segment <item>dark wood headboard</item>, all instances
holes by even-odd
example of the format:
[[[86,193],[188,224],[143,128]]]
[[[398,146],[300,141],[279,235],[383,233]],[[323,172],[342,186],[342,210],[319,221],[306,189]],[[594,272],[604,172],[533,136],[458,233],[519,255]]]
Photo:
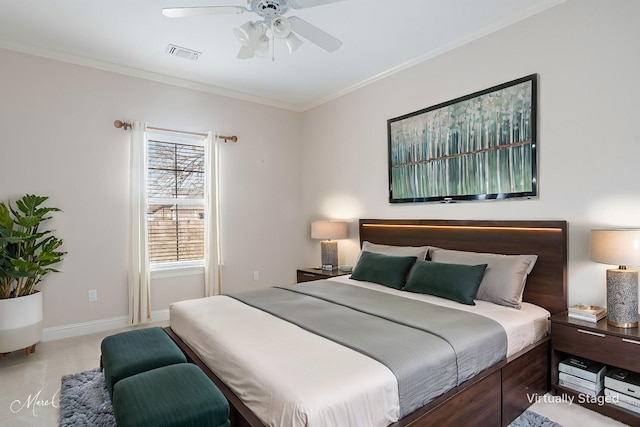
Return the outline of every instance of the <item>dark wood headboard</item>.
[[[390,219],[361,219],[359,228],[361,246],[363,241],[381,244],[404,246],[434,246],[448,249],[505,254],[534,254],[539,256],[534,268],[527,280],[523,300],[545,308],[553,314],[567,310],[567,257],[568,225],[566,221],[496,221],[474,220],[412,220]]]

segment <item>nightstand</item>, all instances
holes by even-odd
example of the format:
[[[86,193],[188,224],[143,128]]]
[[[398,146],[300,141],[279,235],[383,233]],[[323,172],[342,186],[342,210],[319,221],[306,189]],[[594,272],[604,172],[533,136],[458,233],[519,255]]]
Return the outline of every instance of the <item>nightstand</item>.
[[[568,317],[567,312],[551,316],[551,381],[554,394],[559,395],[564,394],[575,397],[574,402],[627,424],[636,426],[640,425],[640,414],[619,407],[605,402],[603,392],[598,397],[600,401],[593,402],[573,391],[558,385],[558,363],[569,356],[576,356],[605,364],[607,368],[616,367],[635,372],[640,372],[640,332],[638,328],[623,329],[608,325],[605,318],[596,323],[576,320]]]
[[[351,274],[351,272],[347,272],[341,271],[337,269],[333,270],[326,270],[311,268],[305,269],[297,269],[297,283],[319,280],[328,279],[328,278]]]

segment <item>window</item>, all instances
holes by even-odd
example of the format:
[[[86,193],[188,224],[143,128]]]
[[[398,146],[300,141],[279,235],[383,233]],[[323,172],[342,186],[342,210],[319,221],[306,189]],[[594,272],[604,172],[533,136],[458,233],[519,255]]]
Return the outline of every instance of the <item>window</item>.
[[[147,144],[147,212],[149,259],[152,270],[204,265],[205,223],[205,188],[206,182],[205,147],[202,139],[194,138],[149,134]]]

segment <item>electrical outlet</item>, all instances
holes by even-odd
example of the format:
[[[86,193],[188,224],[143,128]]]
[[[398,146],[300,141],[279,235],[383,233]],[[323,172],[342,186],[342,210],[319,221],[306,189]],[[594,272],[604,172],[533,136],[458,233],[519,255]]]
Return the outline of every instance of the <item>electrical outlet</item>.
[[[253,277],[254,281],[258,281],[259,279],[259,270],[258,272],[257,270],[253,272]]]
[[[88,293],[88,301],[91,302],[96,302],[98,297],[97,296],[97,290],[89,290]]]

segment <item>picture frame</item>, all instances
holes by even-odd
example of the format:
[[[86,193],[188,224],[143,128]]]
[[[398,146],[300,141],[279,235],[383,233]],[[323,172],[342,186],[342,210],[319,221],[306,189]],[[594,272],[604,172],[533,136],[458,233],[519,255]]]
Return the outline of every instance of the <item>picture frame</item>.
[[[388,146],[389,203],[424,202],[444,202],[525,198],[537,197],[537,190],[537,97],[538,75],[533,74],[392,119],[387,120]]]

